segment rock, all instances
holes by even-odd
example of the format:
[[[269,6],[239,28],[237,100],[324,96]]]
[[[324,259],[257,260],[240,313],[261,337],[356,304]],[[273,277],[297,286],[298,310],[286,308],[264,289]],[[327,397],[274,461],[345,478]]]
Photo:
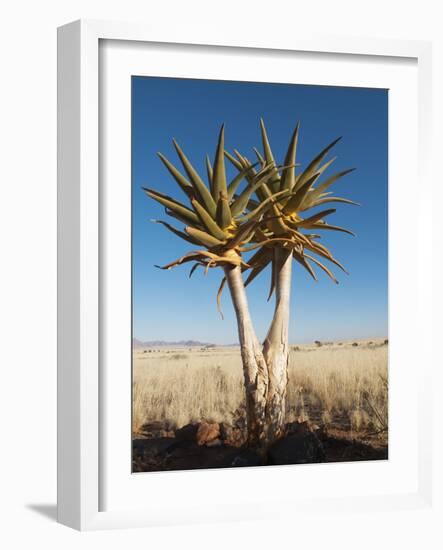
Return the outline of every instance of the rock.
[[[225,441],[230,438],[233,429],[231,425],[225,422],[221,422],[220,425],[220,434],[223,441]]]
[[[233,467],[257,466],[261,464],[260,456],[252,450],[248,449],[238,449],[226,446],[221,443],[220,439],[215,439],[216,446],[212,446],[211,443],[204,445],[199,445],[195,442],[183,441],[176,442],[168,448],[162,467],[163,470],[182,470],[216,468]]]
[[[301,434],[305,434],[319,430],[321,428],[317,424],[311,423],[309,420],[305,421],[301,421],[299,420],[294,422],[286,424],[285,428],[287,435]]]
[[[236,453],[236,454],[233,458],[231,464],[234,467],[243,467],[260,466],[264,464],[261,458],[256,452],[251,449],[246,448]]]
[[[174,441],[169,438],[152,438],[150,439],[133,439],[132,445],[134,456],[142,457],[151,456],[155,456],[163,454],[167,451]]]
[[[197,432],[198,428],[198,424],[188,424],[177,430],[175,432],[175,436],[177,440],[182,441],[195,441],[196,439]]]
[[[270,447],[268,454],[268,464],[277,465],[310,463],[323,462],[325,459],[325,452],[322,444],[316,434],[310,431],[301,431],[298,433],[292,434],[279,440]]]
[[[212,423],[202,422],[198,427],[196,438],[198,445],[202,446],[210,442],[219,438],[220,434],[220,427],[218,423]]]
[[[206,446],[209,447],[218,447],[222,445],[222,443],[221,439],[216,439],[211,441],[210,441],[206,443]]]
[[[192,457],[200,453],[200,448],[195,441],[185,440],[176,440],[167,448],[166,453],[167,458],[171,458],[175,459],[180,458]]]
[[[244,444],[246,439],[244,431],[240,428],[231,426],[230,424],[225,423],[221,423],[220,425],[221,439],[223,440],[224,444],[229,446],[240,447]]]

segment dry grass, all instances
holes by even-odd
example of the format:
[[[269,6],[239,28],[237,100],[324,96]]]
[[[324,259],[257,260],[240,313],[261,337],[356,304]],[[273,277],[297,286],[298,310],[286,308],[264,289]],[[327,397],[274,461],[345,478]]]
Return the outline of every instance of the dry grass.
[[[388,391],[387,384],[387,362],[388,346],[381,341],[367,342],[305,346],[293,346],[290,355],[287,406],[287,422],[308,419],[318,424],[347,431],[353,437],[379,431],[381,438],[387,438]],[[206,420],[231,422],[240,409],[244,400],[241,362],[238,348],[217,348],[208,350],[134,350],[133,407],[133,429],[136,433],[144,423],[155,421],[163,421],[179,427],[191,422]]]

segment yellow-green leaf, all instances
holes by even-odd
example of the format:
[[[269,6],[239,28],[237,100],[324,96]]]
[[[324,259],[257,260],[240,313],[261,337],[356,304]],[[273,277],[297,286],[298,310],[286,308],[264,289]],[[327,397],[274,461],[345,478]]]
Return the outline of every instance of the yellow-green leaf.
[[[315,258],[305,253],[304,256],[309,259],[313,262],[325,272],[337,285],[338,283],[338,282],[331,271],[323,264]]]
[[[185,178],[173,164],[161,153],[157,153],[160,159],[166,167],[167,169],[188,197],[193,194],[193,188],[189,181]]]
[[[352,172],[355,171],[355,168],[351,168],[340,172],[333,175],[326,180],[316,188],[315,192],[319,195],[324,192],[334,183],[339,179]]]
[[[221,297],[226,281],[226,277],[223,277],[219,288],[217,294],[217,308],[220,314],[222,319],[224,319],[223,313],[221,307]]]
[[[298,253],[294,250],[293,253],[293,257],[298,263],[304,267],[313,278],[313,279],[317,281],[317,278],[314,271],[313,270],[311,265],[307,261],[304,257],[304,256]]]
[[[283,209],[285,213],[289,214],[293,214],[297,212],[305,197],[314,184],[320,175],[316,172],[312,177],[307,180],[295,193],[293,193],[291,198],[286,204]]]
[[[144,192],[149,196],[170,210],[177,213],[179,215],[189,223],[193,224],[196,223],[201,223],[197,215],[189,209],[177,201],[168,196],[156,191],[147,188],[143,188]]]
[[[252,171],[256,165],[256,164],[253,165],[244,169],[241,169],[239,172],[230,183],[228,187],[228,201],[231,201],[234,196],[236,190],[243,179],[243,178],[247,177],[248,173]]]
[[[202,206],[214,217],[216,212],[216,205],[208,188],[198,174],[174,138],[173,142],[177,152],[193,187]]]
[[[242,170],[244,168],[241,162],[235,158],[232,154],[225,150],[224,154],[228,159],[238,170]]]
[[[317,213],[307,218],[295,223],[298,227],[310,227],[317,222],[323,218],[331,214],[336,212],[336,209],[331,208],[333,209],[328,209]]]
[[[216,217],[217,223],[222,230],[223,230],[230,226],[232,222],[231,210],[226,195],[221,191],[219,200],[218,200]]]
[[[318,167],[323,159],[327,154],[332,147],[342,138],[339,137],[331,143],[316,156],[298,178],[295,186],[295,190],[298,190],[307,180],[307,179],[311,178],[314,173],[318,171]],[[321,167],[324,169],[321,171],[324,171],[325,167]]]
[[[208,155],[206,155],[206,166],[208,182],[212,194],[213,189],[212,185],[213,175],[213,169]]]
[[[267,164],[275,163],[274,157],[272,152],[267,134],[263,119],[261,117],[260,122],[260,128],[261,132],[264,155]]]
[[[200,243],[194,239],[187,234],[179,230],[170,224],[162,220],[150,220],[154,223],[157,223],[162,225],[172,232],[173,233],[182,239],[192,244],[197,245]]]
[[[294,165],[293,167],[289,168],[282,174],[281,181],[281,189],[290,190],[294,189],[295,183],[295,175],[296,153],[298,140],[299,130],[300,123],[298,122],[293,133],[286,155],[284,163],[286,165]]]
[[[245,286],[248,286],[267,266],[271,262],[272,258],[272,249],[264,249],[261,255],[259,260],[255,263],[245,282]]]
[[[343,232],[355,237],[355,233],[345,228],[324,223],[320,223],[316,222],[318,223],[312,223],[304,227],[313,228],[324,230],[329,230]]]
[[[219,246],[223,244],[223,242],[209,234],[203,231],[190,227],[186,227],[185,230],[189,235],[205,246],[210,248],[215,246]]]
[[[223,231],[216,222],[200,204],[197,200],[192,200],[191,203],[201,221],[203,225],[213,237],[222,241],[225,240],[225,235]]]
[[[212,179],[213,183],[212,187],[213,189],[213,198],[216,204],[219,201],[220,193],[227,194],[226,172],[225,168],[224,151],[224,125],[222,125],[219,135],[217,147],[215,157],[213,171],[213,177]]]
[[[341,203],[353,205],[361,206],[360,203],[347,199],[339,197],[327,197],[325,198],[319,199],[311,204],[310,207],[315,207],[323,204],[332,203]]]

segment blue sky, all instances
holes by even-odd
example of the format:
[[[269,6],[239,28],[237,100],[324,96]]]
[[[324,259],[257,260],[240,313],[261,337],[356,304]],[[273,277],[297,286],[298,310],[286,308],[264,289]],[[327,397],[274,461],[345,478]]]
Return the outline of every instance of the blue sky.
[[[290,329],[291,343],[387,336],[387,159],[388,90],[356,88],[138,77],[133,77],[132,88],[133,312],[133,336],[143,340],[180,340],[191,339],[222,344],[238,342],[235,318],[228,291],[224,293],[222,304],[225,320],[217,313],[215,297],[222,275],[221,269],[211,269],[206,277],[199,270],[189,279],[189,267],[181,266],[169,271],[157,270],[153,264],[162,265],[176,259],[193,248],[158,224],[151,223],[149,219],[167,219],[163,208],[143,193],[141,186],[151,187],[182,200],[184,196],[157,156],[158,150],[180,167],[171,141],[174,136],[200,173],[205,176],[204,158],[207,153],[213,158],[219,127],[225,122],[227,150],[237,149],[252,158],[251,146],[260,146],[259,118],[263,117],[277,162],[282,162],[296,121],[301,123],[297,161],[305,165],[324,147],[336,137],[343,136],[330,155],[339,157],[325,174],[331,174],[353,166],[357,170],[334,184],[335,194],[360,202],[361,207],[337,204],[337,211],[327,221],[352,229],[357,236],[324,231],[322,241],[346,267],[350,274],[333,269],[340,283],[336,285],[320,271],[315,283],[298,263],[294,265]],[[266,302],[269,286],[269,272],[265,271],[248,288],[250,308],[259,338],[263,340],[272,315],[273,302]],[[235,172],[229,168],[228,173],[231,177]]]

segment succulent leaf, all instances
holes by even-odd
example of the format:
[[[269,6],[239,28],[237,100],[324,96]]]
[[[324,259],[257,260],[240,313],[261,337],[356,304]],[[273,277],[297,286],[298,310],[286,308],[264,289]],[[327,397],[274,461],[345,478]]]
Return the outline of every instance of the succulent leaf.
[[[275,162],[273,154],[270,145],[266,130],[263,119],[260,119],[260,125],[264,155],[264,157],[266,164],[275,166]],[[270,183],[270,187],[273,193],[280,191],[280,179],[277,172],[275,168],[273,172],[276,177],[272,179]]]
[[[220,314],[222,319],[224,319],[223,313],[221,307],[221,297],[224,287],[226,283],[226,277],[223,277],[219,288],[217,294],[217,310],[218,310]]]
[[[297,253],[294,249],[293,254],[293,258],[301,265],[305,268],[315,281],[317,281],[317,278],[315,273],[308,261],[305,259],[304,255]]]
[[[193,189],[191,184],[167,158],[161,153],[157,153],[159,157],[167,169],[174,178],[178,184],[188,197],[193,196]]]
[[[189,235],[200,244],[209,247],[219,246],[223,244],[223,241],[219,240],[208,233],[192,227],[186,227],[185,230],[188,235]]]
[[[253,165],[244,169],[241,169],[239,172],[230,183],[228,187],[228,201],[231,201],[234,196],[237,189],[239,185],[244,178],[248,176],[249,173],[252,173],[252,171],[256,165],[256,164]]]
[[[197,240],[193,238],[189,235],[179,230],[170,224],[162,220],[150,220],[154,223],[157,223],[162,225],[172,232],[173,233],[182,239],[195,245],[200,245],[201,243]]]
[[[213,216],[215,216],[216,210],[216,205],[209,190],[200,177],[174,138],[173,142],[179,157],[194,189],[201,205]]]
[[[248,221],[251,219],[255,219],[259,214],[263,214],[273,206],[274,202],[273,202],[276,198],[286,194],[288,191],[281,191],[270,196],[259,204],[256,208],[240,218],[241,221]]]
[[[310,178],[311,178],[314,173],[317,172],[320,164],[329,151],[341,138],[341,136],[331,143],[316,156],[302,173],[298,179],[295,186],[295,190],[297,190]],[[322,171],[324,171],[324,166]]]
[[[211,194],[213,195],[213,169],[208,155],[206,155],[206,165],[207,175],[209,186],[211,190]]]
[[[285,213],[291,214],[297,212],[307,194],[317,180],[320,174],[317,171],[313,176],[306,181],[301,187],[292,194],[292,196],[283,209]]]
[[[295,223],[298,227],[310,227],[314,224],[319,221],[323,218],[331,214],[336,212],[336,209],[331,208],[331,209],[324,210],[313,215],[307,218]]]
[[[269,177],[271,177],[273,167],[267,166],[259,172],[258,172],[254,178],[246,187],[240,195],[234,201],[231,206],[231,210],[234,217],[240,215],[245,209],[252,194],[258,190],[258,188],[264,185]]]
[[[260,121],[260,125],[264,155],[267,164],[275,164],[275,162],[273,154],[270,145],[265,126],[263,119],[261,117]]]
[[[221,228],[218,225],[215,220],[200,204],[197,200],[193,199],[191,202],[193,207],[197,214],[200,220],[203,225],[213,237],[222,241],[225,240],[225,234]]]
[[[241,170],[244,169],[244,168],[241,162],[235,158],[232,154],[225,150],[224,154],[237,170]]]
[[[324,204],[336,202],[337,203],[341,203],[353,205],[361,206],[360,203],[345,198],[337,197],[329,197],[325,198],[319,199],[313,203],[310,207],[315,207]]]
[[[345,228],[333,225],[329,225],[329,224],[317,222],[304,226],[308,228],[312,228],[324,230],[329,230],[347,233],[348,234],[355,237],[355,233]]]
[[[350,173],[356,169],[349,169],[335,174],[327,179],[313,190],[308,199],[303,205],[303,209],[312,207],[317,199],[322,198],[331,194],[330,192],[326,192],[327,189],[339,179]]]
[[[245,282],[245,286],[248,286],[267,266],[272,261],[273,255],[272,250],[266,248],[261,250],[262,254],[260,255],[259,260],[254,261],[253,263],[251,259],[249,262],[252,268]]]
[[[212,196],[216,204],[218,201],[221,193],[227,195],[227,188],[226,175],[224,153],[224,126],[223,124],[220,130],[214,163],[213,172],[212,185],[213,191]]]
[[[338,280],[334,277],[333,273],[323,264],[315,258],[310,255],[305,253],[304,256],[309,259],[313,262],[325,272],[336,284],[338,284]]]
[[[291,190],[294,188],[296,180],[295,179],[295,174],[296,154],[300,124],[298,122],[295,128],[287,151],[284,163],[286,165],[295,165],[284,172],[281,178],[281,189],[287,190]]]
[[[266,165],[266,162],[264,158],[261,154],[259,150],[255,147],[253,147],[253,149],[256,155],[258,161],[262,168]]]
[[[228,201],[228,199],[225,193],[221,192],[217,205],[216,220],[219,227],[223,230],[227,229],[232,223],[232,219],[231,210]]]
[[[143,188],[144,192],[149,196],[164,206],[168,209],[178,214],[189,223],[199,223],[199,219],[195,213],[182,204],[168,196],[156,191],[147,188]]]

